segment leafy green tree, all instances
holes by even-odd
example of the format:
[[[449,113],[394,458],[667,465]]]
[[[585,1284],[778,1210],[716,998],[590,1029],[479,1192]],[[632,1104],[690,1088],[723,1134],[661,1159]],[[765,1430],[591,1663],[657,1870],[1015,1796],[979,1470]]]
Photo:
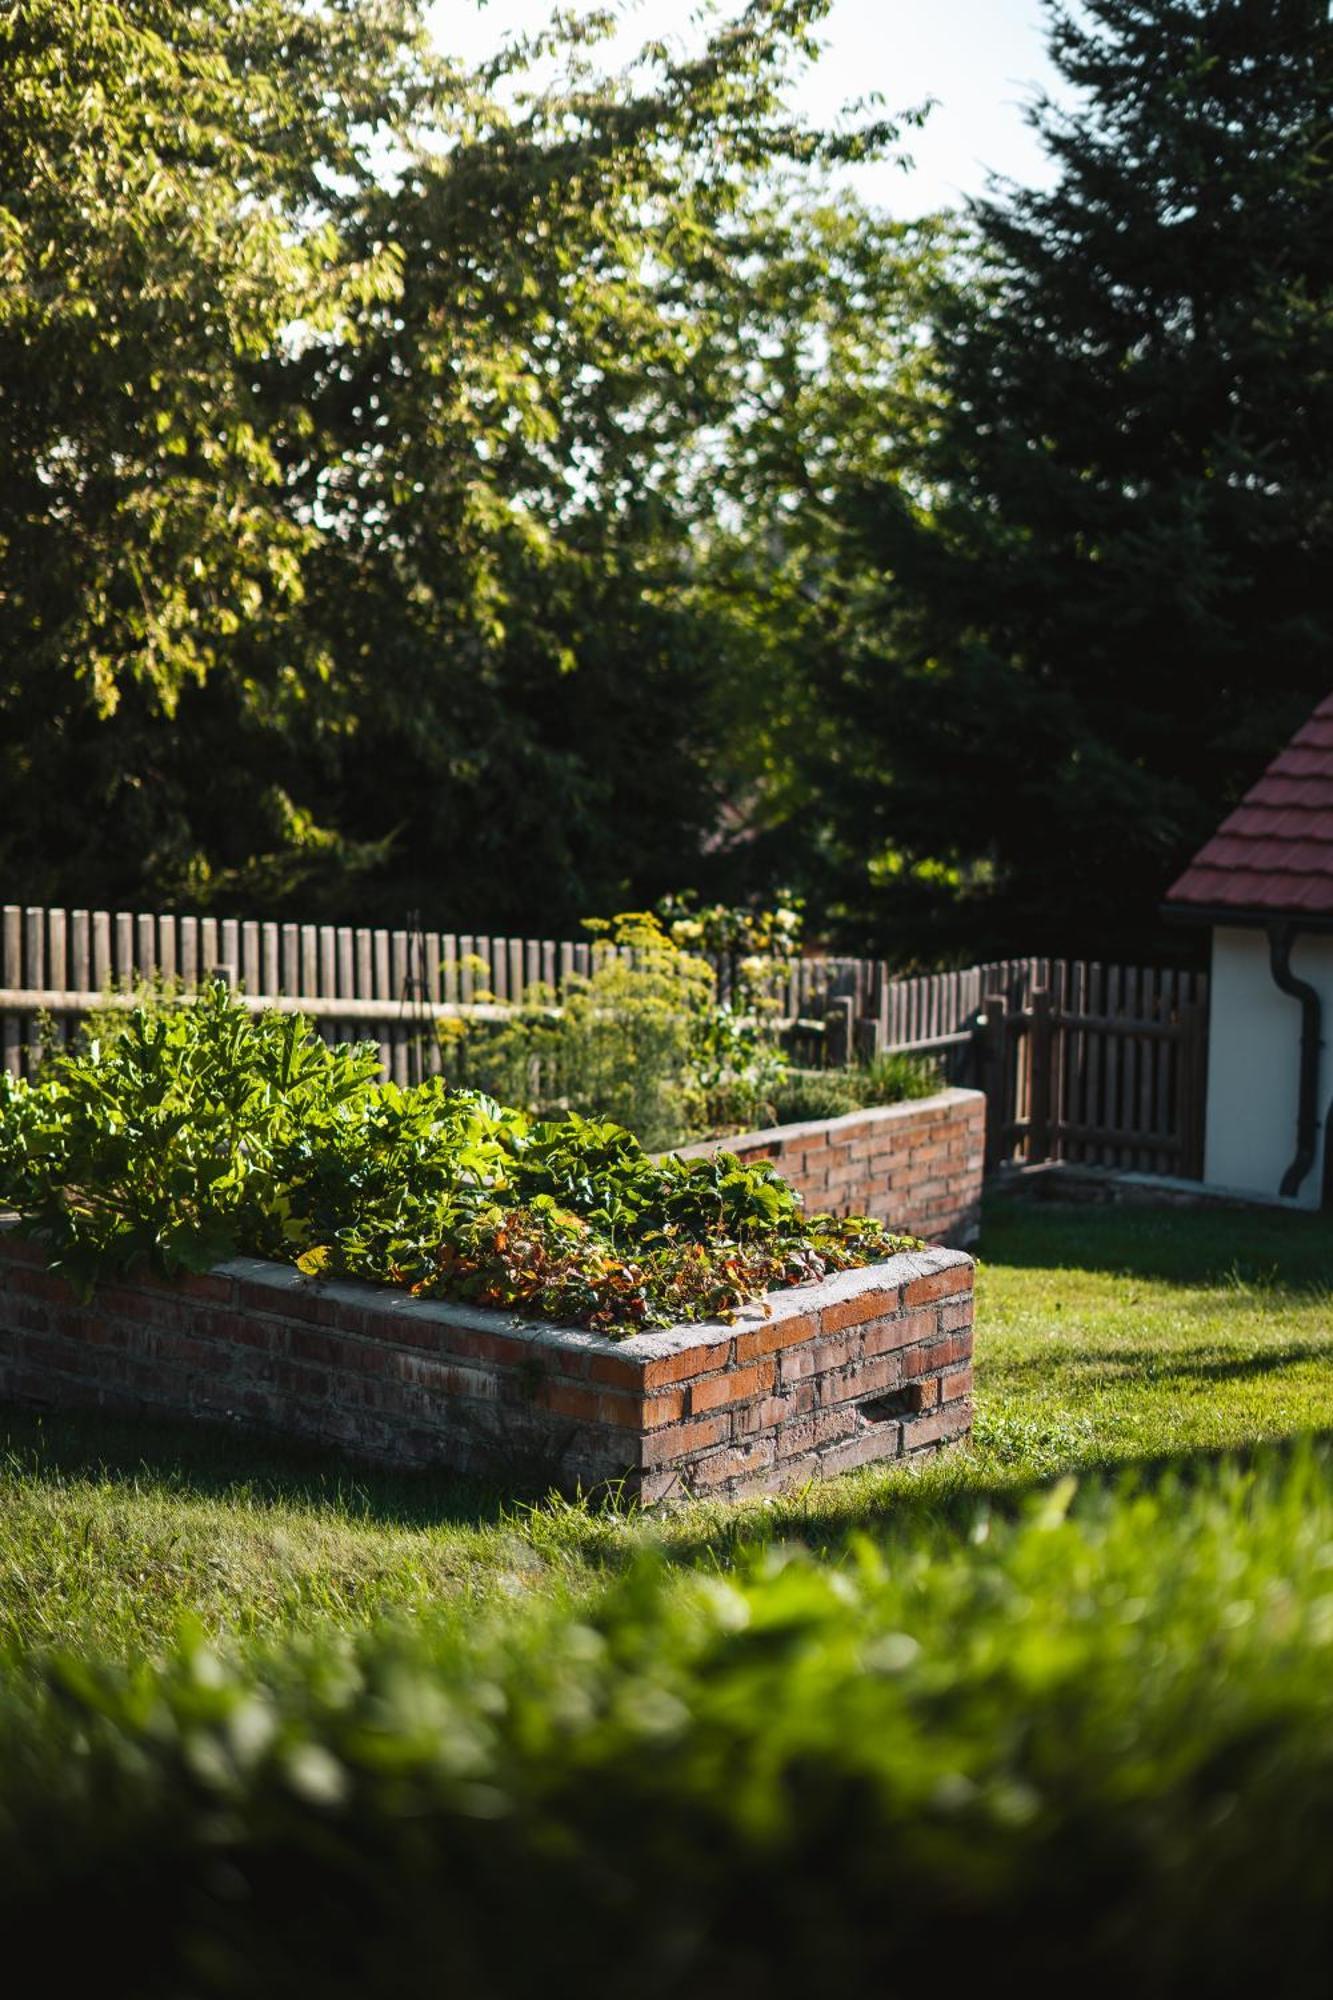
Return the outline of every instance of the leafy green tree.
[[[319,527],[291,507],[284,462],[310,420],[281,388],[280,358],[302,345],[352,347],[360,315],[399,294],[400,264],[389,243],[352,255],[326,200],[326,183],[364,188],[373,172],[376,130],[409,121],[422,81],[411,0],[204,0],[185,9],[163,0],[19,0],[0,14],[0,642],[0,786],[7,802],[0,851],[10,890],[80,892],[107,880],[109,848],[128,887],[156,835],[152,777],[176,748],[169,724],[186,696],[216,675],[232,675],[244,702],[246,649],[317,669],[296,613]]]
[[[338,766],[337,822],[364,837],[401,828],[384,892],[447,907],[461,923],[571,929],[586,912],[651,899],[693,872],[726,797],[724,688],[732,676],[738,636],[700,586],[702,552],[716,528],[719,453],[776,314],[771,266],[782,260],[791,225],[774,213],[772,183],[891,142],[887,124],[841,136],[804,130],[784,109],[793,64],[810,53],[826,0],[757,0],[688,58],[652,45],[619,77],[598,68],[599,20],[563,30],[564,74],[553,87],[524,95],[523,70],[546,43],[517,48],[460,85],[431,138],[363,217],[367,243],[389,241],[403,260],[403,302],[377,315],[350,364],[313,353],[306,397],[324,439],[305,474],[334,523],[322,550],[318,606],[355,739]],[[384,769],[399,780],[386,803]]]
[[[840,662],[877,617],[880,578],[846,502],[849,491],[904,480],[904,466],[923,445],[933,418],[931,323],[957,262],[958,226],[946,215],[904,224],[868,209],[841,187],[787,189],[773,205],[770,255],[755,279],[763,331],[714,454],[713,475],[722,504],[701,547],[695,595],[727,647],[728,671],[715,691],[715,770],[728,802],[723,834],[708,862],[715,891],[732,895],[768,893],[800,878],[821,935],[826,934],[831,905],[845,892],[845,861],[827,809],[848,744],[845,721],[824,687],[829,662]]]
[[[751,647],[749,611],[724,619],[704,579],[719,508],[737,504],[717,462],[789,301],[775,281],[795,228],[773,187],[892,144],[889,121],[812,132],[785,108],[793,68],[811,57],[828,0],[754,0],[685,58],[653,43],[622,75],[604,73],[605,16],[564,23],[471,72],[420,47],[409,8],[337,7],[330,47],[299,5],[217,3],[196,17],[122,4],[83,67],[85,86],[120,107],[103,151],[147,159],[138,126],[215,87],[222,107],[180,130],[181,223],[149,224],[151,167],[131,177],[124,203],[144,245],[133,271],[116,262],[111,196],[94,186],[85,294],[108,293],[139,332],[123,394],[105,365],[94,414],[79,399],[81,357],[47,351],[49,421],[28,450],[27,500],[0,528],[30,624],[2,634],[13,813],[0,852],[8,879],[83,901],[133,895],[372,913],[419,903],[466,925],[556,928],[677,886],[710,837],[732,785],[719,737],[738,733],[721,691]],[[48,468],[70,455],[122,471],[96,522],[74,517],[44,567]],[[26,48],[35,146],[74,151],[78,92]],[[185,331],[133,316],[159,266]],[[73,215],[58,203],[24,241],[77,237]],[[157,411],[188,400],[184,453]],[[27,185],[26,154],[1,184]],[[33,624],[36,582],[51,610]]]
[[[1033,119],[1060,170],[1051,190],[999,189],[975,210],[981,264],[969,282],[941,287],[934,302],[935,348],[925,422],[910,432],[895,475],[844,486],[839,515],[856,554],[841,572],[859,581],[811,668],[839,735],[818,769],[828,802],[825,855],[851,930],[921,956],[1002,948],[1135,951],[1154,942],[1157,904],[1174,872],[1328,686],[1333,638],[1333,204],[1333,32],[1324,0],[1090,0],[1078,9],[1048,6],[1052,56],[1072,98],[1036,105]]]
[[[276,409],[255,377],[286,342],[350,342],[358,312],[400,291],[398,261],[387,244],[353,261],[321,204],[321,170],[365,179],[366,149],[351,138],[359,118],[383,118],[400,93],[409,9],[283,0],[213,0],[187,9],[141,0],[90,7],[77,0],[21,0],[0,19],[5,108],[0,130],[0,424],[4,455],[0,531],[6,586],[0,601],[0,652],[12,671],[41,669],[46,693],[61,674],[85,685],[101,713],[112,711],[128,682],[143,683],[168,713],[186,685],[203,679],[237,632],[278,618],[300,594],[302,559],[313,537],[285,503],[280,450],[283,432],[305,428],[299,407]]]

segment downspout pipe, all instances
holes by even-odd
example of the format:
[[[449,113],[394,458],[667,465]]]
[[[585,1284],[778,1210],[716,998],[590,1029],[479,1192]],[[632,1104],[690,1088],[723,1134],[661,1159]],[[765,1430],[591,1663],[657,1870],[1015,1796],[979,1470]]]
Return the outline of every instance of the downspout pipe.
[[[1297,930],[1295,923],[1274,924],[1269,928],[1270,964],[1273,980],[1279,990],[1300,1002],[1302,1016],[1297,1125],[1297,1150],[1280,1183],[1282,1197],[1296,1197],[1314,1162],[1317,1152],[1319,1067],[1322,1044],[1322,1004],[1317,988],[1291,973],[1290,957]]]

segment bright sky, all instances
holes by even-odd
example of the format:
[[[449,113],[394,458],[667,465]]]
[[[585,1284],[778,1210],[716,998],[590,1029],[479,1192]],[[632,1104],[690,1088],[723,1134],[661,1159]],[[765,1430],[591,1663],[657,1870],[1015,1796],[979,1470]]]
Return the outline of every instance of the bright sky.
[[[803,81],[798,102],[813,118],[828,118],[847,102],[878,90],[889,112],[936,98],[929,124],[906,141],[916,164],[909,174],[884,165],[857,175],[862,194],[901,216],[911,216],[983,192],[987,169],[1031,185],[1050,181],[1046,159],[1021,117],[1021,107],[1040,87],[1053,88],[1056,81],[1045,57],[1039,0],[837,0],[822,30],[827,53]],[[550,17],[552,0],[438,0],[429,11],[439,46],[466,59],[493,52],[510,32],[532,30]],[[621,0],[626,22],[624,49],[649,38],[692,41],[699,0]],[[719,0],[723,14],[739,13],[743,0]],[[584,11],[590,0],[566,0],[571,11]]]

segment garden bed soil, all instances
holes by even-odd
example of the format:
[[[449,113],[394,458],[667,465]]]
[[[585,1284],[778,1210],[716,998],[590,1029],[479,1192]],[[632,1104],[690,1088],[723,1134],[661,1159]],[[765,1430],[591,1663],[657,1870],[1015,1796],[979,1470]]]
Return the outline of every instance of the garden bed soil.
[[[327,1443],[385,1464],[436,1467],[523,1487],[535,1482],[584,1491],[615,1483],[646,1504],[699,1495],[727,1498],[778,1491],[854,1467],[930,1452],[966,1433],[971,1423],[972,1260],[948,1247],[901,1253],[881,1263],[771,1295],[726,1323],[701,1323],[618,1339],[357,1283],[314,1284],[289,1267],[242,1257],[180,1282],[147,1277],[100,1286],[84,1301],[11,1226],[0,1228],[0,1397],[28,1404],[185,1416]]]

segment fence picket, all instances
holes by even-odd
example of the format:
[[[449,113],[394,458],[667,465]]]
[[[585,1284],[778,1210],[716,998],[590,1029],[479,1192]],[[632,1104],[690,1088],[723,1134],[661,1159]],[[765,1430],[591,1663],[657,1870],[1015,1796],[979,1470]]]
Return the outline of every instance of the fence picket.
[[[177,927],[174,915],[164,914],[158,920],[158,934],[156,952],[156,970],[168,985],[174,984],[179,976],[177,952]]]
[[[246,993],[262,993],[264,989],[260,926],[257,921],[246,920],[241,925],[239,980]]]
[[[6,905],[0,915],[0,981],[6,990],[19,991],[23,984],[23,965],[22,961],[23,921],[21,907]],[[22,1018],[16,1013],[5,1011],[0,1044],[5,1069],[16,1076],[21,1070]]]
[[[1035,957],[897,977],[884,961],[801,958],[782,977],[786,1019],[822,1020],[836,1004],[860,1047],[933,1055],[951,1081],[984,1081],[990,1097],[988,1156],[993,1162],[1039,1157],[1179,1173],[1201,1171],[1207,976],[1197,973]],[[16,1074],[33,1062],[37,1013],[49,1008],[63,1039],[97,991],[161,974],[191,987],[224,966],[251,1000],[305,1003],[330,1039],[377,1035],[385,1070],[400,1082],[435,1060],[422,1017],[440,1006],[515,1005],[538,982],[559,992],[593,967],[587,941],[459,936],[370,927],[6,906],[0,916],[0,1061]],[[993,1023],[982,1048],[977,1024],[985,1014]],[[799,1044],[807,1060],[812,1037],[806,1029]]]

